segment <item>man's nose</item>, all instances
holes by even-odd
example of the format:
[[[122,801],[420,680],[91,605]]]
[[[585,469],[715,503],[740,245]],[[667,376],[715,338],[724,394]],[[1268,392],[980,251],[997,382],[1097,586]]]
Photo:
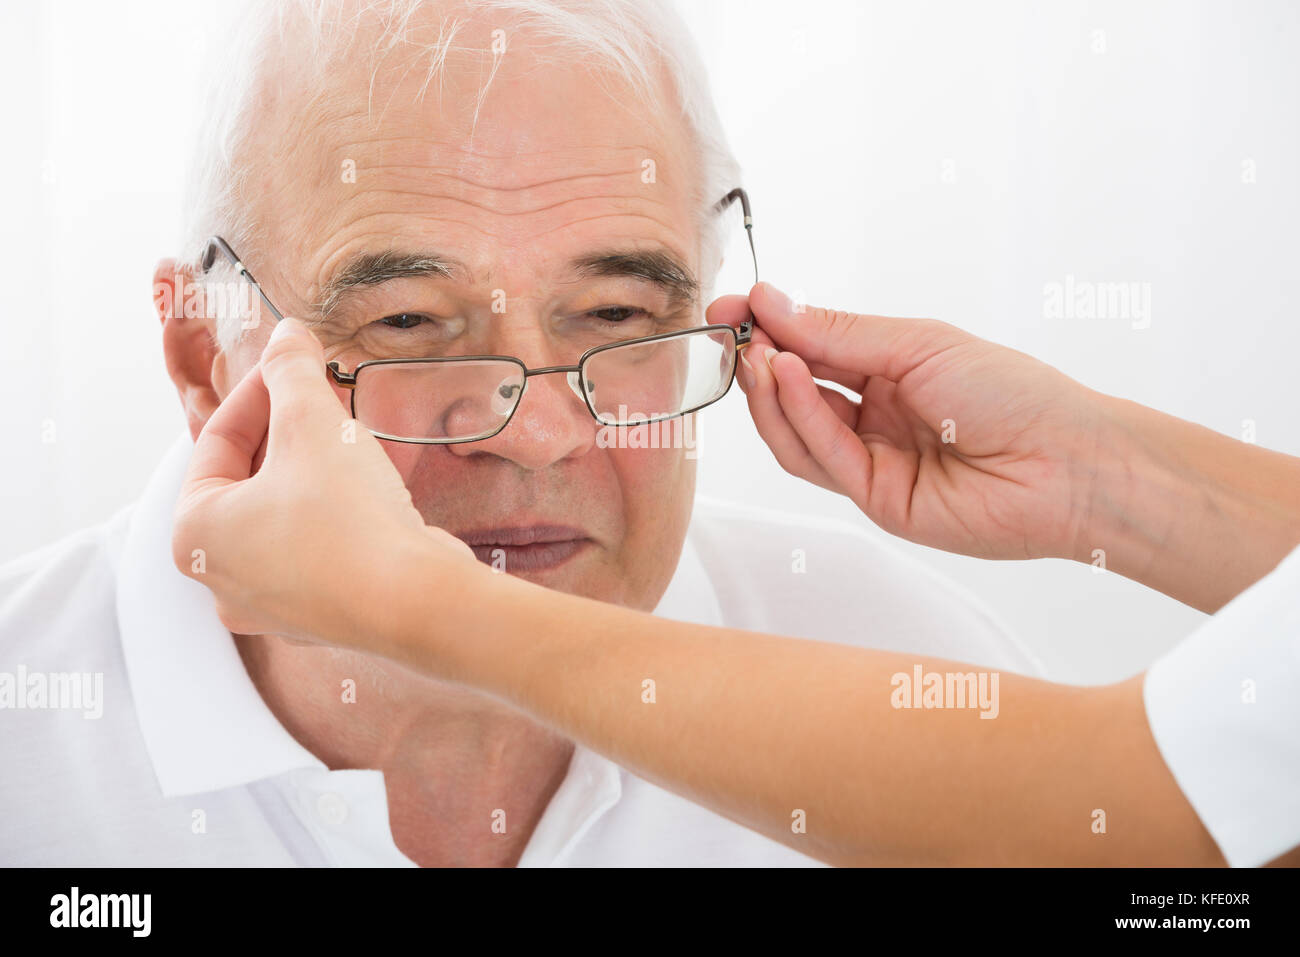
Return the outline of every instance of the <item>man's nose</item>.
[[[526,469],[535,470],[545,468],[567,458],[584,455],[595,446],[597,425],[581,399],[577,373],[555,372],[528,376],[525,388],[513,415],[502,431],[490,438],[470,443],[453,444],[447,447],[457,455],[490,454],[510,461]]]

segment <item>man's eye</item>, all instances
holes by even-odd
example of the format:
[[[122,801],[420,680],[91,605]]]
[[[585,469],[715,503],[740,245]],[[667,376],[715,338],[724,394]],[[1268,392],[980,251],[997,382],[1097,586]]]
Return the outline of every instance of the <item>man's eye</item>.
[[[645,311],[637,308],[629,307],[608,307],[592,311],[588,314],[602,320],[614,323],[622,322],[636,315],[644,315]]]
[[[426,321],[424,316],[413,314],[402,313],[396,315],[385,317],[378,322],[392,328],[403,329],[408,329],[418,325]]]

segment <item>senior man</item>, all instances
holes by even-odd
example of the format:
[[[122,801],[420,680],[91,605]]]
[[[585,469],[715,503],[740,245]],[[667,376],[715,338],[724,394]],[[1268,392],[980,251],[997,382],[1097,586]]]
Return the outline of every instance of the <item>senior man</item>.
[[[374,360],[501,356],[532,370],[571,365],[594,347],[699,326],[720,258],[722,219],[714,207],[738,180],[705,85],[703,67],[675,13],[660,3],[396,3],[381,17],[372,4],[285,1],[255,5],[239,23],[198,148],[185,256],[158,264],[155,279],[166,361],[189,425],[138,503],[111,522],[7,567],[0,575],[0,668],[38,674],[103,674],[102,718],[39,706],[1,712],[0,862],[12,864],[804,864],[811,860],[661,790],[487,698],[366,657],[270,636],[233,636],[222,628],[207,592],[172,568],[170,513],[194,435],[259,354],[273,323],[185,304],[223,269],[222,257],[204,256],[214,233],[258,280],[268,303],[312,323],[338,373],[341,442],[354,425],[406,432],[385,443],[424,518],[466,540],[484,561],[549,587],[686,620],[873,645],[1025,672],[1037,664],[971,601],[861,532],[744,507],[694,506],[695,458],[688,443],[605,442],[592,396],[634,395],[668,367],[632,359],[591,372],[510,376],[510,366],[457,365],[469,379],[428,378],[433,363],[361,367]],[[673,690],[635,674],[625,690],[629,708],[671,708]],[[497,431],[445,425],[480,400],[506,422]],[[817,828],[792,809],[792,827]]]

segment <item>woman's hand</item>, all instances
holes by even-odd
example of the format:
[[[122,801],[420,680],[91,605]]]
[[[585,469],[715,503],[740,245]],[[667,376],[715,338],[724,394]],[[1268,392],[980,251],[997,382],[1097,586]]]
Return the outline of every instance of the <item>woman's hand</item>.
[[[786,471],[851,498],[870,519],[889,532],[921,544],[984,558],[1062,557],[1097,564],[1210,613],[1271,570],[1300,540],[1300,459],[1269,451],[1127,401],[1091,391],[1038,360],[933,320],[888,318],[807,307],[797,309],[775,288],[760,282],[747,297],[727,296],[709,306],[709,322],[737,324],[752,310],[759,326],[738,372],[757,429]],[[845,386],[852,398],[816,382],[813,377]]]
[[[447,533],[424,524],[401,478],[375,437],[349,418],[325,379],[323,350],[310,331],[294,319],[279,322],[259,362],[220,405],[199,436],[175,512],[173,551],[178,569],[213,590],[222,622],[235,633],[282,635],[355,647],[362,635],[369,650],[382,651],[378,625],[395,602],[385,591],[406,579],[390,572],[417,558],[424,563],[432,554],[448,572],[477,565],[470,548]]]
[[[859,315],[811,307],[796,308],[775,288],[761,282],[748,297],[727,296],[710,305],[709,322],[737,323],[751,307],[758,327],[737,373],[759,432],[787,472],[849,497],[874,522],[891,533],[921,544],[985,558],[1082,557],[1090,550],[1087,528],[1094,491],[1094,462],[1101,417],[1091,392],[1052,368],[1024,354],[979,339],[943,322]],[[814,381],[814,377],[847,387],[853,398]]]

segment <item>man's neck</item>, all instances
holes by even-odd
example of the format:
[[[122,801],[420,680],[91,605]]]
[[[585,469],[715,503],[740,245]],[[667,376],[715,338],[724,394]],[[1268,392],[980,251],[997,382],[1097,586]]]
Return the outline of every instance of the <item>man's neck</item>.
[[[572,743],[484,696],[432,680],[370,656],[266,636],[241,636],[235,640],[248,673],[268,706],[292,736],[333,770],[361,768],[384,771],[393,841],[404,854],[422,866],[507,866],[516,864],[542,814],[566,774],[573,747]]]

